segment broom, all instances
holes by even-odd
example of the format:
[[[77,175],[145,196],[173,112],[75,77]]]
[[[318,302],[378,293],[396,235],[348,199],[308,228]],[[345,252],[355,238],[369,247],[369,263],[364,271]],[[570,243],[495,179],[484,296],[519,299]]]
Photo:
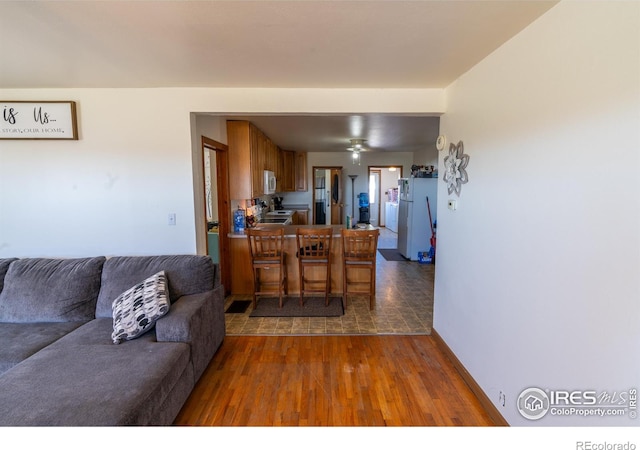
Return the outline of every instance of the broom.
[[[429,217],[429,221],[431,229],[431,233],[430,243],[431,247],[428,254],[433,264],[435,264],[436,244],[436,236],[433,224],[433,222],[430,209],[430,205],[428,195],[426,198]]]

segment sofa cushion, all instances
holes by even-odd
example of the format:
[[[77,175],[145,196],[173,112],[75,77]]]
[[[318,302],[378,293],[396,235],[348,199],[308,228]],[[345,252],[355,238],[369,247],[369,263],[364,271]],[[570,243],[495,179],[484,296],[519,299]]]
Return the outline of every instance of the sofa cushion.
[[[18,259],[16,258],[3,258],[5,259],[0,259],[0,292],[3,290],[4,280],[7,270],[8,272],[9,265],[14,261]]]
[[[157,320],[169,311],[170,304],[167,292],[165,273],[161,271],[146,279],[119,295],[113,302],[113,326],[112,339],[115,344],[138,337],[151,329]]]
[[[0,426],[106,426],[129,425],[166,425],[155,421],[162,407],[177,389],[180,393],[179,398],[186,398],[193,387],[192,369],[189,363],[189,345],[182,343],[157,343],[153,331],[131,341],[127,341],[119,345],[113,345],[110,338],[112,323],[111,319],[97,319],[88,322],[14,367],[0,377]]]
[[[207,291],[213,289],[216,278],[216,268],[210,257],[193,255],[162,255],[160,256],[150,256],[116,257],[110,258],[105,262],[102,274],[102,282],[96,308],[96,317],[103,318],[112,317],[112,304],[116,297],[135,284],[160,271],[165,271],[168,285],[169,298],[173,301],[184,295],[188,295]]]
[[[42,258],[20,259],[11,263],[4,279],[4,287],[0,295],[0,322],[26,323],[31,322],[51,322],[86,321],[94,318],[95,307],[101,281],[101,271],[105,260],[104,256],[92,258],[68,259],[46,259]]]
[[[6,371],[48,345],[62,337],[83,324],[83,322],[63,322],[53,323],[0,323],[0,374]]]

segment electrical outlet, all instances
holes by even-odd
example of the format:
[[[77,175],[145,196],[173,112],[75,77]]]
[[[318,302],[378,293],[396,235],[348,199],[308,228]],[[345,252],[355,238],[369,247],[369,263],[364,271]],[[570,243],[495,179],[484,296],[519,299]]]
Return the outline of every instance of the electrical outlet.
[[[171,226],[175,226],[176,224],[176,214],[174,213],[169,213],[168,216],[168,225]]]
[[[506,394],[502,391],[500,391],[499,394],[499,404],[503,407],[505,407],[506,403]]]

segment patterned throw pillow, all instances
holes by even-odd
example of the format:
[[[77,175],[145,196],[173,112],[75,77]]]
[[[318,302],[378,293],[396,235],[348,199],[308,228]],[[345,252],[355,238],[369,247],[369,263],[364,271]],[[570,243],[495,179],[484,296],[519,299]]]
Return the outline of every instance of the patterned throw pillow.
[[[112,303],[113,323],[112,339],[114,344],[118,344],[126,340],[130,340],[138,337],[152,329],[158,319],[168,313],[170,305],[167,289],[165,272],[161,271],[150,277],[119,295]]]

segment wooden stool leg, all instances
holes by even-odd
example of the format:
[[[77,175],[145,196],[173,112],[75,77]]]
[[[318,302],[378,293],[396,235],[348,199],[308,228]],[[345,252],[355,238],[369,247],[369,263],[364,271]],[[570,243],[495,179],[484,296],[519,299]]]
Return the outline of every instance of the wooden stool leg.
[[[370,310],[374,309],[375,296],[375,292],[376,274],[375,266],[371,266],[370,287]]]
[[[329,295],[331,284],[331,269],[329,265],[327,265],[326,285],[325,286],[325,306],[329,306]]]
[[[304,266],[301,264],[299,267],[299,283],[300,289],[299,300],[300,306],[303,306],[303,301],[304,281],[304,273],[303,275],[304,270]]]
[[[279,308],[283,308],[283,268],[281,265],[279,268],[279,280],[278,284],[279,304]]]
[[[345,261],[343,261],[343,296],[342,298],[343,308],[346,312],[347,304],[347,271]]]
[[[289,292],[288,291],[288,277],[287,272],[286,265],[283,266],[284,278],[283,276],[284,282],[284,295],[287,296]]]
[[[255,310],[257,306],[257,296],[256,292],[259,291],[259,282],[258,269],[254,267],[253,270],[254,285],[253,296],[253,309]]]

